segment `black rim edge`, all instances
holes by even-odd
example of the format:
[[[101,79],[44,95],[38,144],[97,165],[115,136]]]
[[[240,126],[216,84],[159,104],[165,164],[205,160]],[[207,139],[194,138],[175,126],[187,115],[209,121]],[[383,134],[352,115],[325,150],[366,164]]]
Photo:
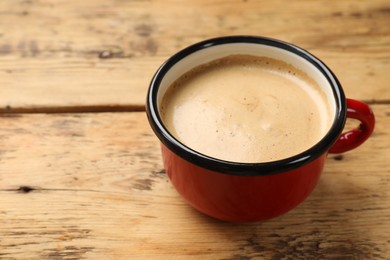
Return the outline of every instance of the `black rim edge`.
[[[316,159],[329,149],[337,139],[341,132],[344,126],[346,118],[346,111],[345,96],[341,86],[338,80],[331,70],[319,59],[310,53],[292,44],[271,38],[256,36],[226,36],[206,40],[187,47],[174,55],[161,65],[153,77],[147,94],[146,111],[149,122],[153,130],[162,143],[173,152],[184,159],[201,167],[214,171],[229,174],[244,176],[259,176],[279,173],[293,169],[304,165]],[[251,43],[268,45],[289,51],[305,59],[321,71],[331,85],[333,93],[336,99],[336,112],[335,119],[329,131],[317,144],[305,151],[297,155],[277,161],[261,163],[241,163],[225,161],[207,156],[193,150],[175,139],[167,130],[164,126],[158,112],[157,101],[157,96],[158,88],[164,76],[174,64],[191,54],[202,49],[224,44],[230,44],[232,43]]]

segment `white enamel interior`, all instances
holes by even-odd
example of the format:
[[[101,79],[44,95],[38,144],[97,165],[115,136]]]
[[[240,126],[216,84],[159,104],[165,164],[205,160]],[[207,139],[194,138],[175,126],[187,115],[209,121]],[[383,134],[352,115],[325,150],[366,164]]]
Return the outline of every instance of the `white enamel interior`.
[[[188,71],[195,67],[219,58],[234,54],[242,54],[269,57],[280,60],[292,65],[304,72],[317,82],[327,96],[332,110],[332,114],[335,115],[336,107],[336,103],[331,86],[325,76],[312,64],[308,61],[294,53],[276,47],[252,43],[230,43],[210,47],[200,50],[189,55],[175,64],[166,74],[161,83],[157,97],[157,102],[159,107],[165,93],[170,85],[179,77]]]

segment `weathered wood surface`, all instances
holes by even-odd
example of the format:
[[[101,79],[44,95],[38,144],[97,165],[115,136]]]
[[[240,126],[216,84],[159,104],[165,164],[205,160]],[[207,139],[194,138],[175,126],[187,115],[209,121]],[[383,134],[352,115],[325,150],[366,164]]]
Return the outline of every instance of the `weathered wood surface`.
[[[242,1],[208,1],[140,0],[136,1],[100,0],[70,1],[66,0],[52,1],[15,0],[11,1],[0,1],[0,110],[23,111],[54,111],[59,110],[72,111],[91,110],[125,110],[142,109],[149,80],[160,64],[174,53],[192,43],[215,36],[243,34],[268,36],[288,41],[307,49],[325,61],[334,71],[342,83],[348,96],[369,101],[383,102],[390,100],[390,56],[390,2],[386,0],[357,1],[353,0],[334,1],[330,2],[326,0],[317,1],[301,0],[287,2],[283,0],[263,1],[246,0]]]
[[[106,0],[82,1],[17,0],[0,2],[0,259],[269,259],[390,259],[390,107],[390,3],[386,0],[358,1],[353,0],[331,1],[262,1],[246,0],[242,1]],[[337,75],[348,97],[370,101],[377,116],[377,126],[372,138],[361,147],[340,157],[330,156],[320,182],[311,196],[300,206],[284,216],[265,222],[242,225],[221,222],[202,215],[186,204],[171,186],[162,168],[158,142],[147,123],[143,110],[146,90],[150,79],[159,65],[172,54],[192,43],[211,37],[235,34],[263,35],[288,41],[307,49],[327,63]],[[4,114],[4,112],[50,112],[54,114]],[[84,113],[89,112],[134,111],[127,113]],[[68,111],[73,113],[55,114]]]
[[[120,113],[44,114],[13,114],[0,116],[0,259],[205,259],[339,259],[389,259],[390,252],[390,105],[373,105],[377,118],[377,128],[371,139],[361,147],[340,157],[329,156],[325,170],[316,189],[306,201],[288,214],[266,222],[241,225],[221,222],[202,215],[187,205],[171,186],[162,168],[158,141],[150,129],[144,112]]]

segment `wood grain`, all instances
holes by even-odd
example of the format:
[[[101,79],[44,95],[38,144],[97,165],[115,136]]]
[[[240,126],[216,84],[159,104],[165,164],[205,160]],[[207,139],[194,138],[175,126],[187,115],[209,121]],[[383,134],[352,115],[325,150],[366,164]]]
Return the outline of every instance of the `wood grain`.
[[[347,95],[353,98],[382,103],[390,101],[390,56],[390,3],[386,0],[359,1],[347,0],[330,2],[324,0],[316,1],[302,0],[286,2],[281,0],[265,1],[246,0],[233,2],[225,0],[212,1],[144,0],[131,1],[103,0],[67,1],[50,1],[16,0],[0,2],[0,111],[78,111],[85,106],[87,111],[110,109],[126,111],[142,109],[148,84],[153,74],[161,63],[177,51],[197,41],[216,36],[241,34],[260,35],[277,38],[294,43],[310,51],[325,61],[334,71],[344,86]]]
[[[288,214],[266,222],[249,224],[234,224],[217,221],[199,213],[186,204],[171,186],[162,167],[158,142],[149,127],[144,113],[40,114],[3,114],[0,121],[0,259],[223,259],[387,259],[390,255],[390,164],[388,159],[390,154],[390,107],[386,105],[373,105],[377,118],[377,125],[374,136],[361,147],[342,156],[329,156],[325,170],[316,189],[306,201]]]

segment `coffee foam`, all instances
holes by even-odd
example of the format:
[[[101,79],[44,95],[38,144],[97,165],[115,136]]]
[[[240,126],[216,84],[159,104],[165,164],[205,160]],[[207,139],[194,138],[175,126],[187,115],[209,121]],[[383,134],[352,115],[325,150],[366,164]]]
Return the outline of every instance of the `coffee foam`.
[[[173,83],[163,97],[160,109],[160,113],[165,126],[175,138],[192,149],[209,156],[228,161],[253,163],[273,161],[286,158],[307,150],[321,139],[326,133],[330,127],[332,119],[328,102],[325,95],[315,81],[303,72],[284,62],[270,58],[245,55],[231,55],[196,67],[183,75]]]

